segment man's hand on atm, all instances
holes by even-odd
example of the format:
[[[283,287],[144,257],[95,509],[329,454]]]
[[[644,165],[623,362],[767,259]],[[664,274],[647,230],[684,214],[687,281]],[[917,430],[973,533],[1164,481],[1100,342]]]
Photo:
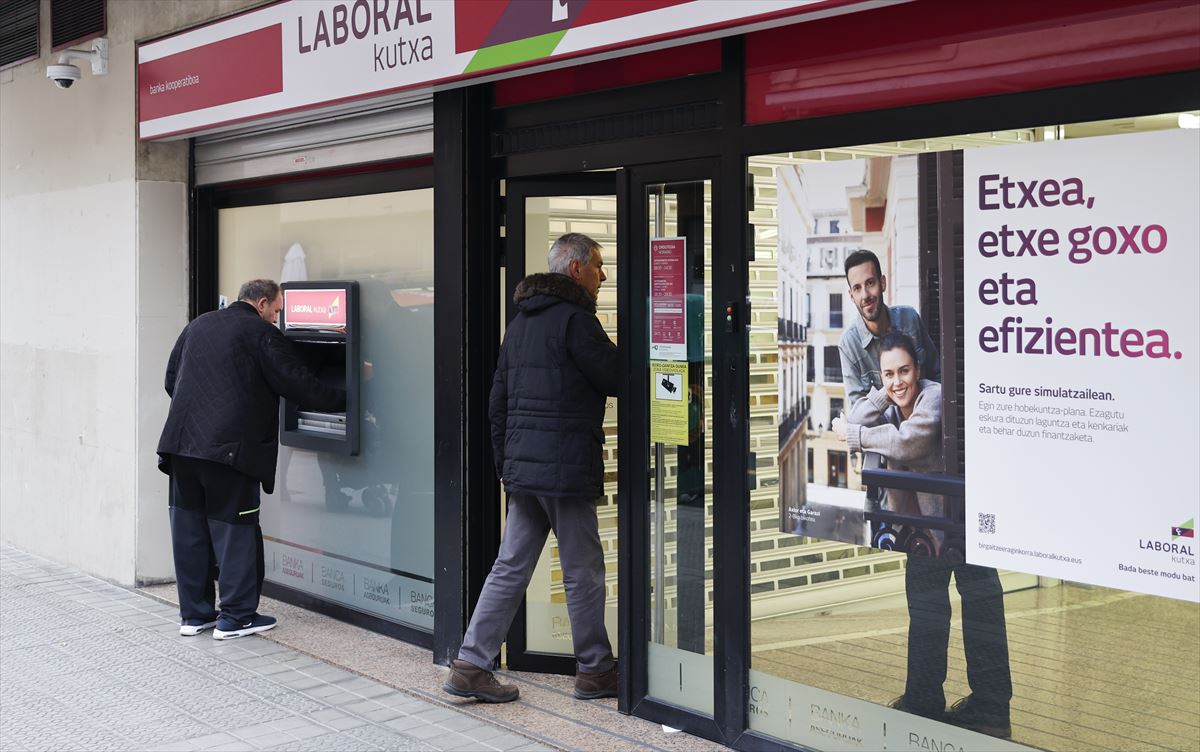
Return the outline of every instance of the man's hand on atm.
[[[375,415],[369,411],[363,410],[363,419],[367,422],[373,425],[379,424]]]

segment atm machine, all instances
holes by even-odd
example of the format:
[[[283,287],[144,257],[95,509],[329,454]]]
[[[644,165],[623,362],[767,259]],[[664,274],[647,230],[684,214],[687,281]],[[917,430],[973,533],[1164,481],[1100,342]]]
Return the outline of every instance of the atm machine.
[[[285,398],[280,401],[280,441],[283,445],[315,451],[358,456],[360,448],[359,336],[358,283],[354,281],[305,281],[283,283],[281,287],[284,300],[280,318],[280,328],[312,371],[325,383],[346,389],[346,411],[342,413],[319,412]]]

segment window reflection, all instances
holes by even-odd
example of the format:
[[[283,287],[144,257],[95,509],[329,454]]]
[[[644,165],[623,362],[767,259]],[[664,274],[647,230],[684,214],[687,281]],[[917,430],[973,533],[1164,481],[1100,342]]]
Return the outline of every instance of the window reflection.
[[[837,348],[843,334],[861,315],[849,299],[843,264],[848,253],[862,246],[876,251],[890,283],[885,303],[922,309],[917,153],[1178,127],[1177,112],[1110,123],[1101,122],[752,157],[748,166],[754,177],[754,260],[750,265],[750,292],[756,317],[750,349],[751,386],[751,451],[756,453],[758,485],[751,493],[751,556],[752,654],[750,728],[822,749],[839,729],[822,714],[844,697],[881,707],[937,686],[926,706],[900,708],[915,714],[976,694],[976,702],[959,707],[959,720],[974,711],[984,732],[1004,735],[1004,708],[1010,709],[1012,741],[1052,750],[1087,748],[1178,749],[1200,736],[1200,688],[1195,670],[1170,671],[1168,658],[1182,644],[1200,648],[1200,607],[1185,602],[886,551],[858,542],[871,537],[870,520],[851,521],[840,510],[864,507],[863,454],[854,453],[831,432],[832,419],[852,406]],[[819,511],[828,524],[796,524]],[[807,164],[828,168],[824,176],[804,175]],[[839,199],[838,206],[818,205],[818,193]],[[857,524],[866,533],[855,541],[844,532]],[[800,312],[791,301],[806,301]]]

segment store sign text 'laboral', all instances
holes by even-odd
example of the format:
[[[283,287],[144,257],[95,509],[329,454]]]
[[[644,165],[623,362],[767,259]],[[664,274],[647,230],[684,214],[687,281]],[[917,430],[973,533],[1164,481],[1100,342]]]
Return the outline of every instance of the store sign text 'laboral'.
[[[752,26],[792,23],[808,17],[852,12],[871,3],[836,0],[741,0],[735,3],[700,0],[641,0],[637,3],[582,0],[286,0],[138,46],[138,134],[145,139],[176,137],[297,111],[371,97],[463,84],[479,75],[510,75],[548,62],[632,53],[652,42],[682,44],[704,35],[729,35]]]
[[[298,18],[298,53],[305,54],[344,44],[352,40],[362,40],[372,37],[372,54],[375,71],[433,60],[433,37],[421,33],[419,26],[432,21],[432,12],[423,6],[422,0],[398,0],[394,3],[384,0],[373,4],[367,0],[358,0],[353,3],[339,3],[330,9],[318,8],[308,18],[307,30],[305,13]],[[378,39],[393,32],[396,36],[381,44]]]

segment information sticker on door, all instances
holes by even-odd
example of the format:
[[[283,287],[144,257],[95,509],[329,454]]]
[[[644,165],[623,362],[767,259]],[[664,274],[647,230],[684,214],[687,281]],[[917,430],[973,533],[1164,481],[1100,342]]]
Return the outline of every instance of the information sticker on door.
[[[665,238],[653,238],[650,242],[650,326],[649,357],[653,360],[687,361],[686,258],[686,240],[682,237]]]

